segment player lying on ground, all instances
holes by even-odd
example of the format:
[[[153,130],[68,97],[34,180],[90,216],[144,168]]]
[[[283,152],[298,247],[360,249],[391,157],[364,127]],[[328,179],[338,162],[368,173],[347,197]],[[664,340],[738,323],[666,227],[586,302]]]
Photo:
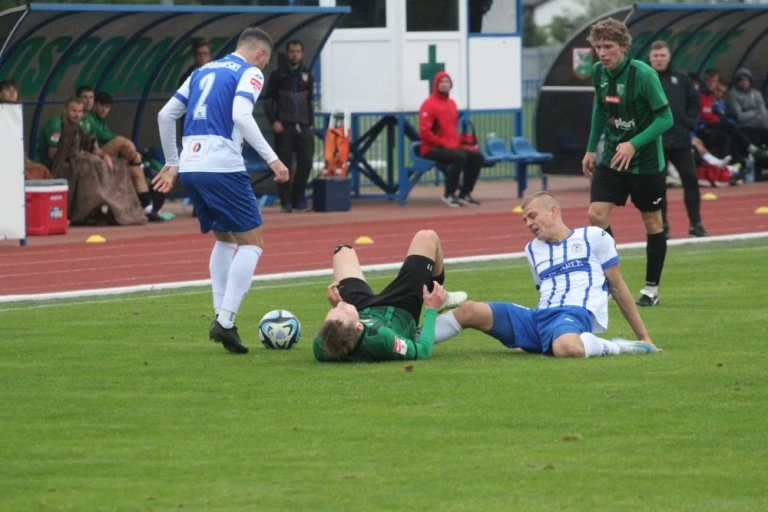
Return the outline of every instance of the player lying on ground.
[[[429,359],[432,353],[435,321],[438,309],[446,309],[458,306],[468,297],[465,292],[445,292],[442,286],[444,279],[443,255],[438,234],[430,230],[423,230],[416,233],[412,240],[406,257],[396,278],[379,294],[375,294],[365,279],[356,253],[348,244],[336,247],[333,258],[334,281],[328,288],[327,297],[333,309],[326,316],[313,343],[314,357],[320,361],[344,361],[367,362],[395,360]],[[426,307],[420,333],[416,336],[416,327],[423,303]]]
[[[465,328],[472,328],[485,332],[510,348],[560,357],[591,357],[624,353],[643,354],[659,351],[652,342],[629,290],[622,276],[614,241],[608,233],[598,227],[569,228],[562,220],[560,206],[556,198],[549,192],[542,191],[529,196],[523,203],[523,219],[535,239],[527,244],[525,250],[535,283],[540,295],[538,307],[531,309],[512,303],[466,301],[455,310],[438,316],[435,329],[435,344],[456,336]],[[593,335],[604,331],[608,328],[608,296],[609,290],[640,342],[615,339],[611,341]]]

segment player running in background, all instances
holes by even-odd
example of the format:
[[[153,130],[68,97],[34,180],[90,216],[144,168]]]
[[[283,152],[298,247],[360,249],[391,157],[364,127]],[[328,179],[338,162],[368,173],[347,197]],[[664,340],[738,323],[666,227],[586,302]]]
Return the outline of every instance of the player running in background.
[[[375,294],[365,279],[356,252],[349,245],[340,245],[335,249],[333,259],[334,281],[328,288],[327,298],[333,308],[327,315],[313,341],[314,357],[320,361],[341,361],[368,362],[396,360],[430,359],[432,352],[435,322],[437,310],[455,307],[468,298],[465,292],[445,292],[442,286],[444,279],[443,254],[438,234],[430,230],[423,230],[416,233],[412,240],[406,257],[396,278],[380,294]],[[416,325],[421,314],[422,302],[425,306],[424,318],[419,334],[416,333]]]
[[[265,140],[252,115],[253,108],[264,83],[262,71],[271,59],[272,43],[268,34],[259,28],[244,29],[239,38],[235,52],[195,70],[158,114],[161,142],[167,163],[152,182],[155,190],[165,193],[170,191],[177,175],[193,203],[203,234],[213,230],[215,242],[209,261],[215,317],[209,333],[210,338],[223,344],[225,349],[234,353],[248,353],[248,348],[241,341],[235,323],[236,314],[251,285],[253,274],[263,250],[262,218],[242,156],[243,138],[261,155],[275,175],[275,180],[280,183],[288,180],[288,170]],[[176,148],[176,121],[187,112],[183,132],[181,158]]]
[[[540,191],[528,197],[522,204],[524,222],[536,239],[527,244],[525,250],[536,287],[540,294],[538,308],[531,309],[513,303],[495,302],[486,303],[466,301],[455,310],[438,316],[435,329],[435,344],[457,336],[465,327],[480,330],[497,339],[508,348],[561,357],[591,357],[624,353],[643,354],[659,351],[652,342],[621,273],[614,240],[608,233],[597,227],[570,228],[563,222],[559,202],[550,192]],[[608,326],[608,294],[609,290],[627,321],[640,341],[608,340],[597,337],[594,333],[604,332]]]
[[[588,148],[582,162],[583,172],[591,181],[591,201],[588,214],[591,225],[605,229],[611,236],[610,215],[615,206],[624,206],[629,196],[641,214],[647,236],[646,253],[646,283],[636,304],[642,306],[653,306],[659,303],[659,286],[667,249],[661,213],[666,193],[664,156],[661,135],[673,125],[673,117],[656,71],[641,61],[629,58],[626,54],[631,45],[631,34],[622,22],[609,18],[592,25],[588,38],[600,60],[592,68],[592,82],[596,92]],[[596,162],[596,149],[602,134],[605,134],[605,144],[600,162]]]

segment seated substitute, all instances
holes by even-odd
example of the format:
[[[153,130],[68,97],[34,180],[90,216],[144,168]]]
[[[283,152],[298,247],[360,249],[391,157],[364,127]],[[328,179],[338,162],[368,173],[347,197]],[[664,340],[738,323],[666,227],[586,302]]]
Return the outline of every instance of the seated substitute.
[[[18,84],[14,79],[6,79],[0,80],[0,103],[14,103],[18,102]]]
[[[328,288],[327,297],[333,308],[327,315],[313,341],[314,356],[319,361],[371,362],[397,360],[430,359],[432,352],[435,322],[437,310],[455,307],[468,298],[465,292],[445,292],[442,286],[444,279],[443,255],[439,237],[433,230],[423,230],[416,233],[412,240],[406,257],[396,278],[380,294],[375,294],[365,279],[356,252],[348,245],[338,245],[333,256],[334,281]],[[416,327],[423,303],[426,307],[420,333],[416,335]]]
[[[124,136],[114,134],[107,124],[106,119],[110,112],[113,105],[113,97],[108,93],[100,91],[96,93],[92,108],[85,117],[81,123],[86,133],[95,138],[101,150],[112,158],[122,158],[126,162],[140,202],[145,214],[150,222],[160,222],[164,220],[155,208],[155,204],[163,204],[153,200],[142,165],[142,156],[137,150],[133,142]]]
[[[458,207],[466,205],[480,205],[480,202],[471,196],[485,160],[482,154],[462,147],[458,131],[458,111],[456,103],[450,96],[453,83],[447,72],[437,72],[433,81],[432,94],[422,103],[419,113],[419,134],[421,142],[420,148],[421,156],[449,166],[445,177],[445,190],[442,199],[445,204],[451,207]],[[463,171],[463,178],[460,183]]]
[[[589,357],[622,354],[645,354],[659,351],[652,342],[629,290],[621,274],[614,240],[606,231],[594,226],[571,229],[563,222],[559,202],[550,192],[540,191],[528,197],[522,204],[524,222],[536,239],[527,244],[525,251],[540,298],[536,309],[505,302],[465,302],[456,309],[438,317],[435,328],[435,344],[456,336],[465,328],[473,328],[484,332],[495,338],[508,348],[558,357]],[[616,338],[611,341],[597,337],[594,333],[604,332],[608,326],[608,296],[609,290],[627,321],[640,341],[629,341]]]

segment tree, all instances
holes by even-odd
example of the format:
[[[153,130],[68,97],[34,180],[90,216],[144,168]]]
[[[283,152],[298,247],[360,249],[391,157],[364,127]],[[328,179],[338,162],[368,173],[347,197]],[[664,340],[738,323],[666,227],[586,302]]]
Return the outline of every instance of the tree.
[[[581,18],[569,18],[562,16],[557,16],[552,19],[552,22],[549,28],[549,35],[552,41],[559,43],[565,43],[574,32],[586,22],[580,22]]]
[[[523,47],[532,47],[541,46],[547,44],[548,36],[546,29],[538,27],[535,23],[532,9],[526,8],[523,12]]]

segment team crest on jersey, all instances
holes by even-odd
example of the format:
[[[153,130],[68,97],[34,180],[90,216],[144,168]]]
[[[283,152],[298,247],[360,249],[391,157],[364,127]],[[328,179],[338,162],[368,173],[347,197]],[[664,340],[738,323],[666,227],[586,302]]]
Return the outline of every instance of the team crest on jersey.
[[[308,73],[305,72],[301,74],[302,81],[307,82],[308,82],[309,78],[309,77]]]
[[[617,94],[619,95],[623,95],[625,90],[625,84],[617,84]]]
[[[580,243],[575,243],[570,246],[570,253],[573,254],[579,254],[583,252],[584,250],[584,245]]]
[[[393,352],[397,353],[401,355],[406,355],[407,351],[407,343],[398,337],[394,337],[394,341]]]
[[[203,138],[199,138],[190,140],[189,146],[189,151],[186,156],[185,160],[190,162],[203,160],[202,159],[205,153],[206,144],[207,140]]]
[[[677,85],[678,83],[678,78],[676,76],[672,76],[671,78],[671,82],[673,85]]]
[[[263,86],[262,81],[255,77],[251,77],[250,83],[256,92],[260,92]]]

